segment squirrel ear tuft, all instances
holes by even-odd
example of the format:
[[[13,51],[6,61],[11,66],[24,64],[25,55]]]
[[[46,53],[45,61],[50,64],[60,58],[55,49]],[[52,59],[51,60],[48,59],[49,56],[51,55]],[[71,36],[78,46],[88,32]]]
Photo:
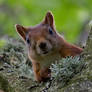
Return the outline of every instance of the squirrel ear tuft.
[[[44,22],[46,24],[50,25],[52,28],[54,25],[54,19],[52,13],[49,11],[48,11],[45,17]]]
[[[25,42],[26,39],[26,33],[28,32],[27,28],[24,27],[18,24],[15,25],[16,30],[21,37],[22,37]]]

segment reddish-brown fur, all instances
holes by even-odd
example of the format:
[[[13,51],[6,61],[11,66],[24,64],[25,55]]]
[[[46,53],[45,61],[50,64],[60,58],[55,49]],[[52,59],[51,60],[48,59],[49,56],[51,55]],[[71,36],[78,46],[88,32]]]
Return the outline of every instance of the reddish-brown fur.
[[[52,62],[55,62],[53,61],[58,60],[64,57],[69,56],[75,56],[79,54],[83,51],[83,49],[77,46],[70,44],[64,40],[64,38],[57,33],[54,25],[54,20],[52,15],[51,12],[48,12],[45,17],[45,18],[40,24],[35,26],[36,27],[24,27],[20,25],[17,24],[16,27],[16,29],[19,34],[27,45],[28,49],[29,49],[28,51],[28,55],[30,59],[32,62],[34,73],[36,80],[40,82],[43,81],[44,81],[49,78],[50,78],[51,74],[51,72],[49,68]],[[45,44],[45,45],[43,44],[44,42]]]

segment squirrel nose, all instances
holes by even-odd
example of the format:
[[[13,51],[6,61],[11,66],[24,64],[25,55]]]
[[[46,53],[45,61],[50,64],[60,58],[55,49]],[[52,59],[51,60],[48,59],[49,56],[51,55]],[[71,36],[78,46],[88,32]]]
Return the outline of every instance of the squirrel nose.
[[[45,49],[46,47],[46,43],[45,42],[41,42],[39,46],[41,49]]]

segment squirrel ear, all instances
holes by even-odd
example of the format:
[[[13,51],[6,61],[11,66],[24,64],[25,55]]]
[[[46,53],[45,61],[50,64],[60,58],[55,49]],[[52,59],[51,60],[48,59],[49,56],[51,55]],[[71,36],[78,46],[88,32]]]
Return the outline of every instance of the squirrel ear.
[[[18,24],[15,25],[16,30],[20,36],[21,36],[24,41],[26,40],[26,35],[28,31],[27,28],[24,27]]]
[[[49,13],[48,11],[45,17],[44,22],[44,23],[50,25],[52,27],[54,27],[54,19],[52,14],[49,10]]]

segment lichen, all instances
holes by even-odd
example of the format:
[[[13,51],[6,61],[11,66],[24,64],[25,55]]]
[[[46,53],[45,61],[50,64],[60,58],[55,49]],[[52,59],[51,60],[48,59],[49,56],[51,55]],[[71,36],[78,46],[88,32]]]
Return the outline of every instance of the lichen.
[[[80,61],[80,57],[78,56],[74,57],[69,57],[63,58],[63,59],[59,61],[59,63],[56,62],[55,64],[52,64],[51,68],[52,72],[52,76],[54,77],[57,82],[62,82],[62,84],[64,87],[66,83],[67,84],[71,78],[73,78],[76,74],[80,73],[85,66],[85,64],[83,60]]]

